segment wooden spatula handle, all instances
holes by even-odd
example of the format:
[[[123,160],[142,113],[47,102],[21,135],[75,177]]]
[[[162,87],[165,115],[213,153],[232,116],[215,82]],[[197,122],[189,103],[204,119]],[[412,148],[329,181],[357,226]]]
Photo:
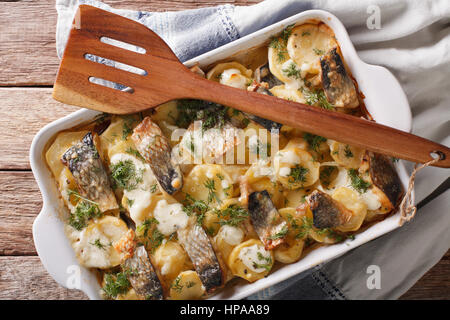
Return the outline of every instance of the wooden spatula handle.
[[[194,98],[222,104],[265,118],[294,127],[300,128],[305,131],[376,152],[415,162],[425,163],[433,159],[430,153],[436,153],[442,158],[434,166],[449,168],[450,164],[450,149],[445,146],[406,132],[402,131],[364,119],[337,112],[330,111],[274,97],[227,86],[189,74],[190,82],[184,82],[184,98]]]

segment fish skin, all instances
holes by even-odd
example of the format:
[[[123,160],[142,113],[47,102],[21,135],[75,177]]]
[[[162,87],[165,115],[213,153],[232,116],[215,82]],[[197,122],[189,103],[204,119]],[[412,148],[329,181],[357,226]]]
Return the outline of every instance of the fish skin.
[[[156,272],[152,265],[144,246],[140,246],[136,248],[133,256],[125,261],[123,265],[125,270],[129,271],[128,279],[137,294],[151,300],[162,300],[164,297],[164,290]]]
[[[246,113],[244,111],[244,115],[251,120],[259,124],[268,130],[279,130],[282,126],[282,124],[266,119],[256,116],[252,114]]]
[[[94,137],[92,132],[88,132],[77,144],[71,147],[62,155],[61,160],[64,165],[68,167],[76,182],[80,195],[98,204],[99,210],[103,212],[110,210],[114,210],[119,208],[117,201],[111,187],[108,175],[94,143]]]
[[[214,251],[211,243],[206,233],[201,226],[196,223],[195,219],[191,218],[186,228],[177,230],[177,235],[180,243],[190,258],[199,277],[208,294],[212,293],[224,285],[224,282],[226,273],[220,263]]]
[[[325,94],[328,101],[333,105],[338,107],[355,108],[359,106],[358,95],[354,84],[352,80],[349,76],[342,61],[341,57],[337,51],[337,48],[333,48],[320,58],[321,74],[321,78]]]
[[[270,250],[274,249],[284,242],[284,237],[275,239],[271,239],[287,226],[286,221],[281,216],[273,204],[267,191],[267,190],[250,193],[248,203],[248,208],[250,215],[250,220],[257,234],[264,245],[266,250]]]
[[[380,189],[387,197],[391,203],[393,207],[397,206],[403,194],[403,188],[399,177],[397,172],[394,167],[392,161],[390,157],[380,154],[371,152],[367,152],[369,160],[369,171],[371,179],[374,185]]]
[[[151,121],[150,117],[145,117],[140,124],[136,126],[131,137],[138,151],[149,164],[160,185],[168,194],[172,195],[181,189],[183,182],[183,177],[179,166],[172,158],[171,148],[168,140],[163,134],[161,130],[156,124]]]
[[[330,228],[334,228],[344,223],[343,218],[343,211],[341,207],[338,202],[333,199],[327,194],[318,190],[314,190],[309,197],[309,202],[310,208],[313,214],[313,226],[319,229]]]

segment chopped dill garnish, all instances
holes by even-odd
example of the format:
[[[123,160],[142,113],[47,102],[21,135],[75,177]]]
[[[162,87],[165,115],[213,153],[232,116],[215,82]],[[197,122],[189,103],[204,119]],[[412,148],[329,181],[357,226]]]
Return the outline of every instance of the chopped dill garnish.
[[[153,193],[155,193],[157,191],[157,187],[158,187],[157,183],[154,183],[150,188],[150,192]]]
[[[259,269],[261,268],[267,270],[265,271],[270,271],[272,267],[272,258],[270,257],[264,257],[261,252],[258,251],[257,254],[258,260],[266,263],[261,263],[253,262],[253,266],[255,269]]]
[[[318,90],[314,89],[312,91],[302,86],[299,90],[301,91],[306,100],[306,104],[314,106],[318,106],[324,109],[331,110],[333,109],[333,105],[329,103],[327,99],[326,98],[324,91],[320,89]]]
[[[289,183],[296,183],[300,182],[302,183],[306,182],[306,175],[309,171],[309,169],[301,166],[302,165],[296,165],[293,169],[292,167],[289,176],[288,174],[289,180],[288,178]]]
[[[193,215],[194,213],[197,217],[197,224],[202,225],[206,213],[209,209],[209,207],[204,201],[200,200],[197,200],[188,194],[186,194],[186,198],[183,202],[183,211],[189,216]]]
[[[336,167],[332,166],[324,166],[320,173],[319,177],[323,184],[323,185],[327,187],[330,183],[330,178],[332,173],[335,171]]]
[[[126,153],[136,156],[137,158],[145,162],[145,160],[139,152],[135,149],[131,147],[128,147],[127,151],[126,149]]]
[[[75,208],[74,212],[70,213],[68,224],[78,231],[80,231],[87,226],[89,220],[93,218],[98,218],[102,216],[102,213],[101,213],[97,203],[81,196],[78,192],[69,189],[67,192],[69,196],[72,195],[80,199],[77,204]]]
[[[315,48],[313,48],[313,50],[315,54],[320,56],[321,55],[325,54],[325,52],[326,51]]]
[[[120,188],[124,190],[128,190],[128,191],[136,189],[138,184],[143,181],[142,172],[137,170],[134,164],[131,160],[127,160],[123,161],[120,161],[117,163],[110,166],[111,172],[111,176],[113,180],[113,188]]]
[[[354,157],[353,156],[353,154],[349,146],[350,145],[346,145],[344,150],[344,154],[346,158]]]
[[[217,203],[219,203],[220,204],[222,202],[218,196],[217,195],[215,187],[215,180],[213,179],[207,179],[204,184],[204,187],[208,189],[208,203],[210,203],[215,199]]]
[[[131,286],[131,285],[128,279],[127,274],[126,272],[120,272],[116,274],[106,274],[105,277],[105,284],[103,288],[102,289],[106,296],[111,299],[115,298],[120,294],[124,294],[128,291]]]
[[[236,227],[240,225],[241,223],[247,219],[249,215],[248,211],[244,208],[236,204],[233,204],[222,210],[215,210],[215,212],[219,218],[220,220],[217,222],[221,225],[228,225]]]
[[[365,193],[367,190],[371,185],[370,183],[364,180],[359,176],[358,171],[359,170],[354,169],[350,169],[349,168],[348,173],[351,179],[351,186],[356,190],[361,193]]]
[[[122,139],[125,140],[126,140],[128,136],[132,133],[133,129],[132,127],[135,120],[133,117],[125,117],[124,120],[124,122],[122,130]]]
[[[268,239],[273,240],[284,238],[287,234],[289,230],[287,226],[284,226],[280,231],[273,235],[268,237]]]
[[[153,252],[161,245],[164,239],[164,235],[161,233],[157,227],[158,221],[154,218],[148,218],[140,225],[136,229],[136,231],[143,234],[145,244],[146,248]]]
[[[94,242],[90,243],[90,244],[99,248],[99,249],[106,250],[106,247],[107,245],[101,243],[100,239],[98,237]]]
[[[301,72],[297,67],[297,65],[293,62],[289,64],[289,66],[281,71],[288,77],[298,79],[301,77]]]
[[[127,198],[127,204],[130,209],[133,205],[134,203],[134,200],[132,199]]]
[[[305,133],[304,132],[303,137],[306,141],[307,142],[310,149],[317,152],[319,147],[322,143],[327,141],[327,139],[321,136],[316,135],[309,133]]]
[[[197,120],[202,120],[202,131],[206,131],[208,129],[217,127],[221,128],[229,118],[227,111],[229,108],[222,105],[199,100],[187,99],[177,100],[178,117],[175,122],[178,127],[186,128],[193,122]]]
[[[181,278],[179,275],[174,281],[172,284],[171,288],[178,292],[178,293],[182,293],[181,292],[183,288],[183,285],[180,284]]]

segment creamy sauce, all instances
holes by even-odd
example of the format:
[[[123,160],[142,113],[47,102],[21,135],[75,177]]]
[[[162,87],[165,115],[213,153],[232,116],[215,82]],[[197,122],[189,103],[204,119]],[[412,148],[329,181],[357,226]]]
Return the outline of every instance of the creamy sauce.
[[[116,153],[111,158],[111,164],[115,164],[124,161],[131,160],[136,169],[136,172],[142,172],[142,182],[138,183],[135,189],[131,190],[124,190],[124,196],[132,201],[132,205],[127,209],[129,210],[131,219],[137,224],[141,223],[143,219],[141,216],[142,211],[146,208],[150,206],[154,189],[156,183],[156,191],[159,191],[157,181],[151,170],[150,166],[132,155],[124,153]]]
[[[244,232],[239,228],[227,225],[223,225],[220,229],[218,233],[218,238],[222,237],[224,241],[230,245],[234,246],[237,245],[242,242],[242,241],[244,237]]]
[[[260,265],[268,265],[268,259],[271,259],[271,255],[270,252],[265,250],[263,246],[262,246],[256,244],[254,245],[242,248],[239,253],[239,258],[243,263],[247,267],[252,271],[257,273],[261,273],[267,270],[264,268],[260,267]],[[258,258],[258,253],[260,253],[263,259]]]
[[[240,70],[232,68],[233,69],[228,69],[223,71],[221,75],[220,82],[222,84],[237,88],[244,89],[246,89],[248,80],[246,77],[241,74]]]
[[[181,228],[181,229],[186,227],[188,221],[188,217],[185,212],[184,212],[180,203],[168,204],[166,200],[159,200],[154,211],[154,216],[159,223],[158,223],[157,227],[160,232],[165,235],[168,236],[176,231]]]
[[[279,172],[280,176],[285,177],[289,176],[291,172],[291,168],[287,167],[283,167],[281,168],[280,168]]]
[[[292,150],[288,150],[286,151],[280,151],[278,155],[279,155],[279,159],[280,163],[283,163],[291,165],[295,165],[300,163],[300,159],[298,155]]]

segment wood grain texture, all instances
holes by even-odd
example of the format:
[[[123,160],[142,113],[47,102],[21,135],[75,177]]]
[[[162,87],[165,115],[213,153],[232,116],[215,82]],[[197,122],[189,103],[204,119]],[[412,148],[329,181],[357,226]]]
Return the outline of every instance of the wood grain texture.
[[[54,0],[25,0],[27,1],[5,2],[0,0],[0,86],[16,86],[53,85],[59,63],[56,53],[55,44],[55,38],[57,15]],[[237,5],[249,5],[257,3],[261,0],[164,0],[105,0],[104,2],[116,8],[131,9],[149,11],[164,11],[169,10],[174,11],[219,5],[227,3]]]
[[[79,109],[79,108],[62,104],[52,99],[51,94],[52,88],[0,88],[0,114],[2,133],[3,137],[0,141],[0,169],[10,169],[19,170],[30,169],[29,158],[29,150],[33,137],[42,127],[51,122]]]
[[[41,195],[32,173],[29,171],[18,172],[14,171],[0,171],[0,193],[2,197],[0,204],[0,256],[5,255],[36,255],[36,251],[34,245],[32,235],[32,223],[42,207],[42,202]]]
[[[429,300],[433,299],[448,300],[450,299],[450,249],[443,258],[431,269],[411,288],[399,299],[406,300]]]
[[[62,287],[54,281],[44,268],[40,261],[39,257],[0,257],[0,300],[14,300],[18,299],[25,300],[39,299],[54,300],[74,300],[87,299],[86,295],[80,291],[76,290],[69,290]]]

